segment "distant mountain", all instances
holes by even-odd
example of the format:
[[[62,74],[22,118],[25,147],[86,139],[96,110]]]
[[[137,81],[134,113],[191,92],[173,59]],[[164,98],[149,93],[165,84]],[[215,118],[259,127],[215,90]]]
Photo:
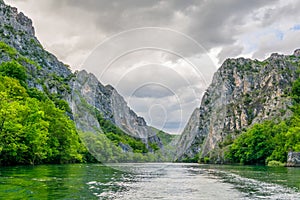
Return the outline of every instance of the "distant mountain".
[[[288,118],[293,114],[290,108],[292,104],[292,100],[289,94],[291,92],[292,84],[299,76],[297,73],[300,65],[300,50],[296,50],[293,55],[281,55],[274,53],[268,58],[263,61],[254,60],[242,58],[234,59],[227,59],[213,76],[213,80],[203,96],[200,107],[195,110],[189,120],[177,144],[177,151],[176,156],[178,161],[197,161],[201,158],[207,157],[216,162],[224,157],[222,149],[227,141],[232,141],[254,124],[268,120],[279,121]]]

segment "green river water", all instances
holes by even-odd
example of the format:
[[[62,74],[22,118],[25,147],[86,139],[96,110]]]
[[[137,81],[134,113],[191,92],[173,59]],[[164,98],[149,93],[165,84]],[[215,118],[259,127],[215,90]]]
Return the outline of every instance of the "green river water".
[[[110,166],[97,164],[44,165],[36,166],[26,166],[4,167],[0,167],[0,199],[122,199],[126,200],[133,199],[198,199],[283,199],[300,199],[300,168],[268,167],[260,166],[207,165],[174,163],[144,163],[136,164],[115,164]]]

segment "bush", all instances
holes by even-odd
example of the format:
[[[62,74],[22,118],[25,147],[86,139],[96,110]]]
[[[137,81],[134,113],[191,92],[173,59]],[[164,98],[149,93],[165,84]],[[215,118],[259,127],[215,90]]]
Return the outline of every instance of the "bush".
[[[21,65],[17,62],[16,61],[12,61],[10,62],[5,62],[0,65],[0,73],[2,76],[6,76],[17,79],[22,83],[26,83],[25,82],[27,78],[26,69]]]
[[[285,164],[281,162],[273,160],[268,162],[268,166],[274,167],[281,166],[285,166]]]
[[[49,98],[48,97],[44,92],[43,92],[35,88],[29,88],[27,91],[30,97],[33,98],[38,99],[40,101],[44,101]]]
[[[204,160],[203,160],[205,164],[208,164],[210,162],[210,158],[208,157],[204,157]]]

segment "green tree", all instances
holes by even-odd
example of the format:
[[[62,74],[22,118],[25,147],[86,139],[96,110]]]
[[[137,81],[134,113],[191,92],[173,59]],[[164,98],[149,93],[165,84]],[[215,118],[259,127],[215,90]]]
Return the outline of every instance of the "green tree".
[[[24,132],[24,128],[22,124],[22,120],[19,113],[26,109],[18,102],[12,102],[8,100],[6,102],[2,97],[0,112],[1,125],[0,126],[0,155],[1,153],[0,163],[5,165],[10,164],[23,163],[24,161],[23,154],[26,153],[28,146],[22,141],[25,137]]]
[[[22,86],[26,87],[26,83],[25,83],[27,78],[26,69],[16,61],[14,59],[13,61],[7,62],[2,63],[0,66],[0,73],[2,76],[6,76],[14,78],[19,80],[22,85]]]
[[[24,117],[23,121],[24,131],[26,134],[26,136],[23,141],[28,145],[27,152],[23,156],[28,160],[30,164],[41,163],[43,159],[45,159],[47,155],[50,150],[47,145],[49,132],[48,134],[48,132],[49,122],[45,121],[44,113],[45,112],[40,109],[40,101],[39,103],[36,99],[28,98],[27,99],[25,103],[25,108],[26,108],[23,113],[23,117]]]
[[[41,102],[42,93],[35,91],[35,93],[38,98],[31,98],[27,93],[25,88],[21,86],[18,80],[6,76],[4,77],[0,75],[0,156],[0,164],[4,165],[15,164],[54,163],[59,163],[78,162],[82,161],[82,156],[80,153],[84,151],[84,149],[80,141],[73,121],[66,115],[65,111],[55,107],[54,103],[49,99],[43,97]]]
[[[291,95],[296,104],[299,104],[300,102],[300,78],[298,79],[293,83]]]
[[[45,113],[45,118],[49,123],[49,139],[48,144],[50,149],[50,153],[48,158],[50,162],[61,163],[76,162],[82,160],[82,156],[77,150],[80,149],[80,145],[79,139],[74,122],[66,115],[65,111],[59,109],[55,107],[54,103],[49,100],[42,103],[42,107]]]
[[[239,136],[230,147],[230,153],[226,155],[231,161],[235,162],[239,162],[245,164],[252,164],[259,163],[264,164],[267,157],[270,156],[274,148],[274,142],[272,139],[274,134],[272,130],[273,124],[268,121],[261,124],[257,124],[247,131]]]

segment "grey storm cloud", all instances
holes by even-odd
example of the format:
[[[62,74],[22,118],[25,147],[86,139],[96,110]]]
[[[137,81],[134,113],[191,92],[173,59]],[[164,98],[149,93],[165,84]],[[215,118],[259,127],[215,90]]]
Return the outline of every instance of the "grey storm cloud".
[[[176,0],[172,1],[126,0],[119,1],[103,0],[51,0],[45,1],[23,0],[7,0],[8,3],[17,5],[20,9],[24,9],[34,20],[37,25],[39,35],[48,48],[59,56],[63,60],[77,66],[81,64],[85,55],[100,42],[114,34],[130,29],[149,26],[170,28],[181,32],[193,38],[199,43],[208,51],[212,48],[217,47],[223,47],[228,45],[232,47],[236,40],[236,36],[241,33],[240,26],[247,24],[247,20],[251,19],[258,22],[257,26],[261,27],[275,23],[278,18],[287,17],[297,13],[299,8],[299,3],[292,3],[282,7],[280,10],[271,6],[279,4],[279,0],[275,0],[263,1],[259,0],[247,1],[233,0],[219,1],[215,0],[207,1],[188,1]],[[254,17],[255,12],[260,9],[269,6],[264,16],[259,18]],[[193,49],[182,46],[186,52],[191,52],[191,54],[196,54]],[[224,54],[229,51],[227,46],[225,52],[220,53],[220,58],[224,59]],[[51,41],[52,35],[59,35],[54,37],[63,41]],[[71,44],[67,43],[67,39],[72,40]],[[227,56],[237,56],[232,53]],[[175,41],[173,45],[178,45]]]
[[[291,53],[295,48],[299,48],[300,38],[299,31],[291,28],[300,24],[300,1],[288,0],[270,0],[266,1],[256,0],[249,1],[233,0],[160,0],[55,0],[4,0],[9,4],[17,7],[32,19],[35,27],[37,36],[46,49],[56,55],[61,60],[70,65],[73,70],[85,69],[95,74],[102,83],[113,85],[124,96],[131,108],[146,119],[152,125],[174,133],[180,133],[194,108],[199,106],[201,97],[217,68],[216,64],[220,64],[228,57],[237,57],[242,56],[263,59],[272,52]],[[160,27],[151,29],[140,29],[144,27]]]

